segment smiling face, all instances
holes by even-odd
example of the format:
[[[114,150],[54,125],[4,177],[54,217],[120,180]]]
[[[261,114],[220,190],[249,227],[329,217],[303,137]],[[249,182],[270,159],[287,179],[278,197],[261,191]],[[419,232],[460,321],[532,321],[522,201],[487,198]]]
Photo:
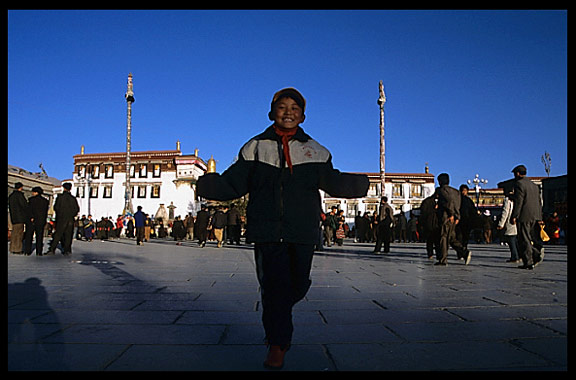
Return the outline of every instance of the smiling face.
[[[284,97],[277,101],[274,106],[270,116],[274,123],[277,127],[289,129],[294,128],[304,121],[305,117],[302,109],[292,98],[288,97]]]

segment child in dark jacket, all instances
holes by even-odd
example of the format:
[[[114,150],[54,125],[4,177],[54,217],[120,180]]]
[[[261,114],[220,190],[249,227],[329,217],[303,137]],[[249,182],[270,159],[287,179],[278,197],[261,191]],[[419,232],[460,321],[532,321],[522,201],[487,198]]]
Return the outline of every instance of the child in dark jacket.
[[[304,121],[305,99],[296,89],[287,88],[277,92],[273,97],[269,119],[275,123],[263,132],[249,140],[241,149],[236,162],[221,174],[208,173],[198,179],[197,186],[198,195],[211,200],[233,200],[248,193],[246,241],[255,243],[255,257],[257,274],[261,289],[263,312],[262,318],[269,350],[264,366],[279,370],[283,365],[284,355],[290,346],[293,329],[291,312],[294,305],[305,296],[311,284],[310,275],[314,247],[319,235],[321,207],[319,188],[335,197],[358,198],[366,195],[369,183],[366,175],[343,173],[333,168],[330,152],[304,132],[300,125]]]

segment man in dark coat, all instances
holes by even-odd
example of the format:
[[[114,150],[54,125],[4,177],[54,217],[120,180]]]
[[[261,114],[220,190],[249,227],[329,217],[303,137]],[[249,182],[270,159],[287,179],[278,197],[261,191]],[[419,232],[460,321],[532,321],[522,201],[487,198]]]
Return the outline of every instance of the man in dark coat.
[[[146,214],[142,211],[142,206],[137,206],[137,211],[134,215],[133,219],[135,224],[136,232],[137,245],[143,245],[143,242],[145,239]]]
[[[438,262],[434,265],[447,265],[447,258],[449,246],[455,249],[459,257],[464,258],[466,266],[470,261],[471,257],[471,253],[468,249],[463,247],[460,242],[456,239],[455,228],[459,222],[460,216],[460,211],[461,200],[459,191],[449,185],[449,175],[446,173],[442,173],[437,178],[440,187],[436,190],[438,195],[438,217],[440,224],[440,230],[439,239],[437,247],[437,256]]]
[[[419,225],[422,233],[422,240],[426,242],[426,249],[428,258],[433,260],[435,247],[438,240],[439,227],[437,213],[437,193],[435,192],[434,194],[424,199],[420,207]]]
[[[393,210],[391,206],[387,203],[388,199],[385,195],[381,199],[380,211],[379,209],[378,219],[373,222],[376,224],[375,228],[377,228],[377,239],[375,247],[373,252],[379,254],[381,248],[384,244],[384,253],[390,253],[390,245],[392,230],[394,222]]]
[[[228,212],[227,213],[227,225],[228,237],[230,244],[236,243],[238,246],[240,243],[240,231],[241,223],[240,212],[236,207],[234,203],[232,203]]]
[[[514,201],[512,213],[510,219],[510,224],[516,224],[517,228],[517,233],[519,253],[524,264],[519,268],[530,270],[542,262],[544,254],[542,243],[539,234],[539,224],[542,219],[542,208],[539,191],[538,187],[526,177],[527,171],[525,165],[518,165],[512,171],[516,180],[514,187]]]
[[[227,224],[227,213],[223,207],[218,207],[212,218],[211,223],[217,243],[217,247],[219,248],[223,245],[224,241],[224,229]]]
[[[456,231],[457,237],[460,240],[462,247],[467,248],[471,230],[474,223],[477,219],[477,210],[472,199],[468,196],[469,188],[466,184],[462,184],[459,189],[461,198],[460,215],[460,221],[456,227]]]
[[[28,201],[29,207],[30,221],[27,225],[25,244],[25,253],[29,255],[32,253],[32,240],[34,235],[36,235],[36,255],[41,257],[43,250],[43,239],[44,231],[47,219],[49,205],[49,201],[42,196],[44,190],[40,187],[34,187],[32,190],[32,197],[30,197]]]
[[[198,212],[195,223],[195,234],[198,238],[200,247],[204,247],[206,242],[207,236],[207,230],[210,219],[210,215],[207,209],[207,206],[203,204],[201,207],[201,211]]]
[[[184,222],[182,221],[180,216],[177,216],[174,220],[172,227],[172,232],[174,240],[177,242],[177,245],[181,245],[181,241],[185,238],[186,234],[186,229],[184,225]]]
[[[24,231],[25,225],[29,220],[30,216],[29,215],[28,203],[23,192],[23,184],[19,182],[15,183],[15,188],[8,198],[8,202],[12,227],[12,231],[10,237],[10,251],[14,254],[23,254],[23,249]]]
[[[48,251],[47,254],[55,254],[55,250],[60,241],[62,244],[62,252],[65,256],[71,254],[71,248],[74,229],[74,219],[79,211],[79,206],[77,200],[71,193],[72,183],[63,183],[63,191],[56,199],[54,206],[54,210],[56,214],[56,219],[55,232]]]

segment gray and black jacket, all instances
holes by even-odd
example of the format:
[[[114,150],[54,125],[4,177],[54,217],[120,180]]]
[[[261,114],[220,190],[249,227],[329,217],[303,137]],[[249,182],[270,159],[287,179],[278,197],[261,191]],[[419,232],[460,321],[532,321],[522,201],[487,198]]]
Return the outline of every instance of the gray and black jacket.
[[[281,139],[271,126],[262,133],[249,140],[241,149],[236,162],[220,175],[216,173],[208,173],[198,179],[197,186],[198,195],[207,199],[220,201],[236,199],[249,193],[247,212],[247,242],[282,242],[306,244],[317,244],[319,237],[321,205],[318,189],[322,189],[331,196],[345,198],[358,198],[366,195],[369,185],[369,181],[367,175],[343,173],[333,168],[329,151],[304,132],[300,127],[289,143],[290,153],[293,169],[292,173],[285,163]]]

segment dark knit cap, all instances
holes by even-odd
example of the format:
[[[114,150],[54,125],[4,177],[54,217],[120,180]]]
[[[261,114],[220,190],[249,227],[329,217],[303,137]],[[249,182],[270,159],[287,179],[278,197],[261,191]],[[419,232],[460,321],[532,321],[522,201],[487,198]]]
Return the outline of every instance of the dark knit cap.
[[[304,98],[299,91],[294,88],[290,87],[289,88],[285,88],[275,93],[272,100],[271,105],[271,110],[273,110],[275,103],[279,101],[280,99],[288,97],[294,100],[302,110],[304,113],[306,102]]]

